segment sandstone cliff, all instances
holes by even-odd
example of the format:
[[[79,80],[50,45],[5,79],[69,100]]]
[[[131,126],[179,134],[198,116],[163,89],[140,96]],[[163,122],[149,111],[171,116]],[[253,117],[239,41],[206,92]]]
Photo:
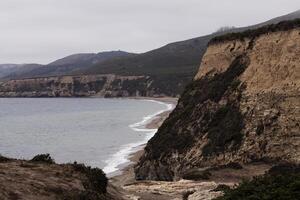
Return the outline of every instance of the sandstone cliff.
[[[135,169],[136,179],[171,180],[181,177],[187,170],[236,163],[249,163],[255,161],[262,161],[274,163],[282,161],[294,163],[300,163],[300,21],[296,20],[263,27],[256,30],[226,35],[213,39],[210,43],[194,81],[186,88],[179,101],[177,106],[160,128],[154,137],[148,142],[144,154]]]
[[[176,88],[169,88],[171,84],[161,85],[157,84],[157,80],[148,76],[121,76],[108,74],[106,75],[91,75],[69,76],[61,76],[34,78],[4,81],[0,83],[0,97],[85,97],[89,96],[112,97],[133,97],[144,96],[148,97],[167,96],[176,96],[177,92]]]

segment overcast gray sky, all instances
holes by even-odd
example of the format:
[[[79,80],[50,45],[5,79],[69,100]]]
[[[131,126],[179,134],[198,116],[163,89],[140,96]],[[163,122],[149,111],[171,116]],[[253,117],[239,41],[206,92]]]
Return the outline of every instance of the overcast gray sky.
[[[161,46],[171,42],[188,39],[210,33],[224,25],[243,26],[254,24],[300,9],[300,0],[294,0],[169,0],[0,0],[0,63],[47,63],[70,54],[84,52],[96,52],[119,49],[131,52],[144,52]]]

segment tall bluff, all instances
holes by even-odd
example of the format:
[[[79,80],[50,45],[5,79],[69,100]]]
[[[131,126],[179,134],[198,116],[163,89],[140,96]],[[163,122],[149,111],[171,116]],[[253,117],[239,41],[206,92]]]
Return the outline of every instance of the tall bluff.
[[[157,85],[158,81],[148,76],[122,76],[111,74],[104,74],[102,75],[91,75],[69,76],[57,76],[49,77],[31,78],[14,80],[4,81],[0,82],[0,97],[85,97],[89,96],[112,97],[125,97],[148,96],[152,97],[163,96],[176,96],[176,90],[169,89],[167,85],[163,86]]]
[[[283,161],[300,163],[300,21],[286,22],[242,33],[226,35],[213,39],[210,43],[194,81],[187,86],[179,101],[177,106],[160,128],[156,134],[147,144],[145,152],[135,169],[137,179],[171,180],[180,178],[185,171],[190,169],[225,165],[232,162],[245,163],[256,161],[276,162]]]

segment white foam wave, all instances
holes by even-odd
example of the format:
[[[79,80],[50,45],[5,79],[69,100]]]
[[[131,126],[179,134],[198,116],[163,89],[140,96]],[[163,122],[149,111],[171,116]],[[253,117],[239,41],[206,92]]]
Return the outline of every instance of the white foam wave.
[[[110,158],[105,161],[106,165],[103,169],[104,172],[109,175],[119,170],[120,170],[120,165],[125,164],[130,162],[129,158],[130,154],[140,150],[141,146],[142,145],[148,142],[154,135],[157,131],[157,129],[147,129],[145,126],[157,117],[164,112],[172,110],[174,107],[174,105],[154,100],[143,100],[145,101],[149,101],[161,104],[166,106],[166,108],[155,113],[144,117],[142,121],[129,125],[129,127],[135,131],[140,132],[145,132],[142,134],[145,134],[145,138],[141,141],[124,145],[123,145],[117,153],[113,154]]]

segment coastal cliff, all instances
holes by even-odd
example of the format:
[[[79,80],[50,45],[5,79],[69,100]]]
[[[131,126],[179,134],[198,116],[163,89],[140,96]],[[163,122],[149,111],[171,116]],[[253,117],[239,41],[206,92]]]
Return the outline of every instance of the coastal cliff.
[[[12,80],[0,82],[0,97],[85,97],[89,96],[110,97],[137,97],[141,96],[148,97],[173,96],[177,96],[177,88],[183,87],[183,82],[181,86],[177,84],[181,82],[173,78],[174,85],[176,83],[176,88],[172,88],[172,79],[168,84],[162,85],[157,83],[161,80],[147,76],[122,76],[110,74],[106,74],[104,75],[91,75],[69,76],[62,76],[46,77]]]
[[[188,85],[178,102],[177,106],[160,128],[154,137],[149,141],[141,158],[135,169],[136,179],[141,180],[172,180],[181,178],[188,170],[229,165],[233,163],[241,164],[259,161],[274,163],[282,162],[295,163],[300,163],[300,34],[300,20],[295,20],[267,26],[261,28],[240,33],[233,33],[218,37],[211,41],[205,54],[198,72],[192,83]]]

